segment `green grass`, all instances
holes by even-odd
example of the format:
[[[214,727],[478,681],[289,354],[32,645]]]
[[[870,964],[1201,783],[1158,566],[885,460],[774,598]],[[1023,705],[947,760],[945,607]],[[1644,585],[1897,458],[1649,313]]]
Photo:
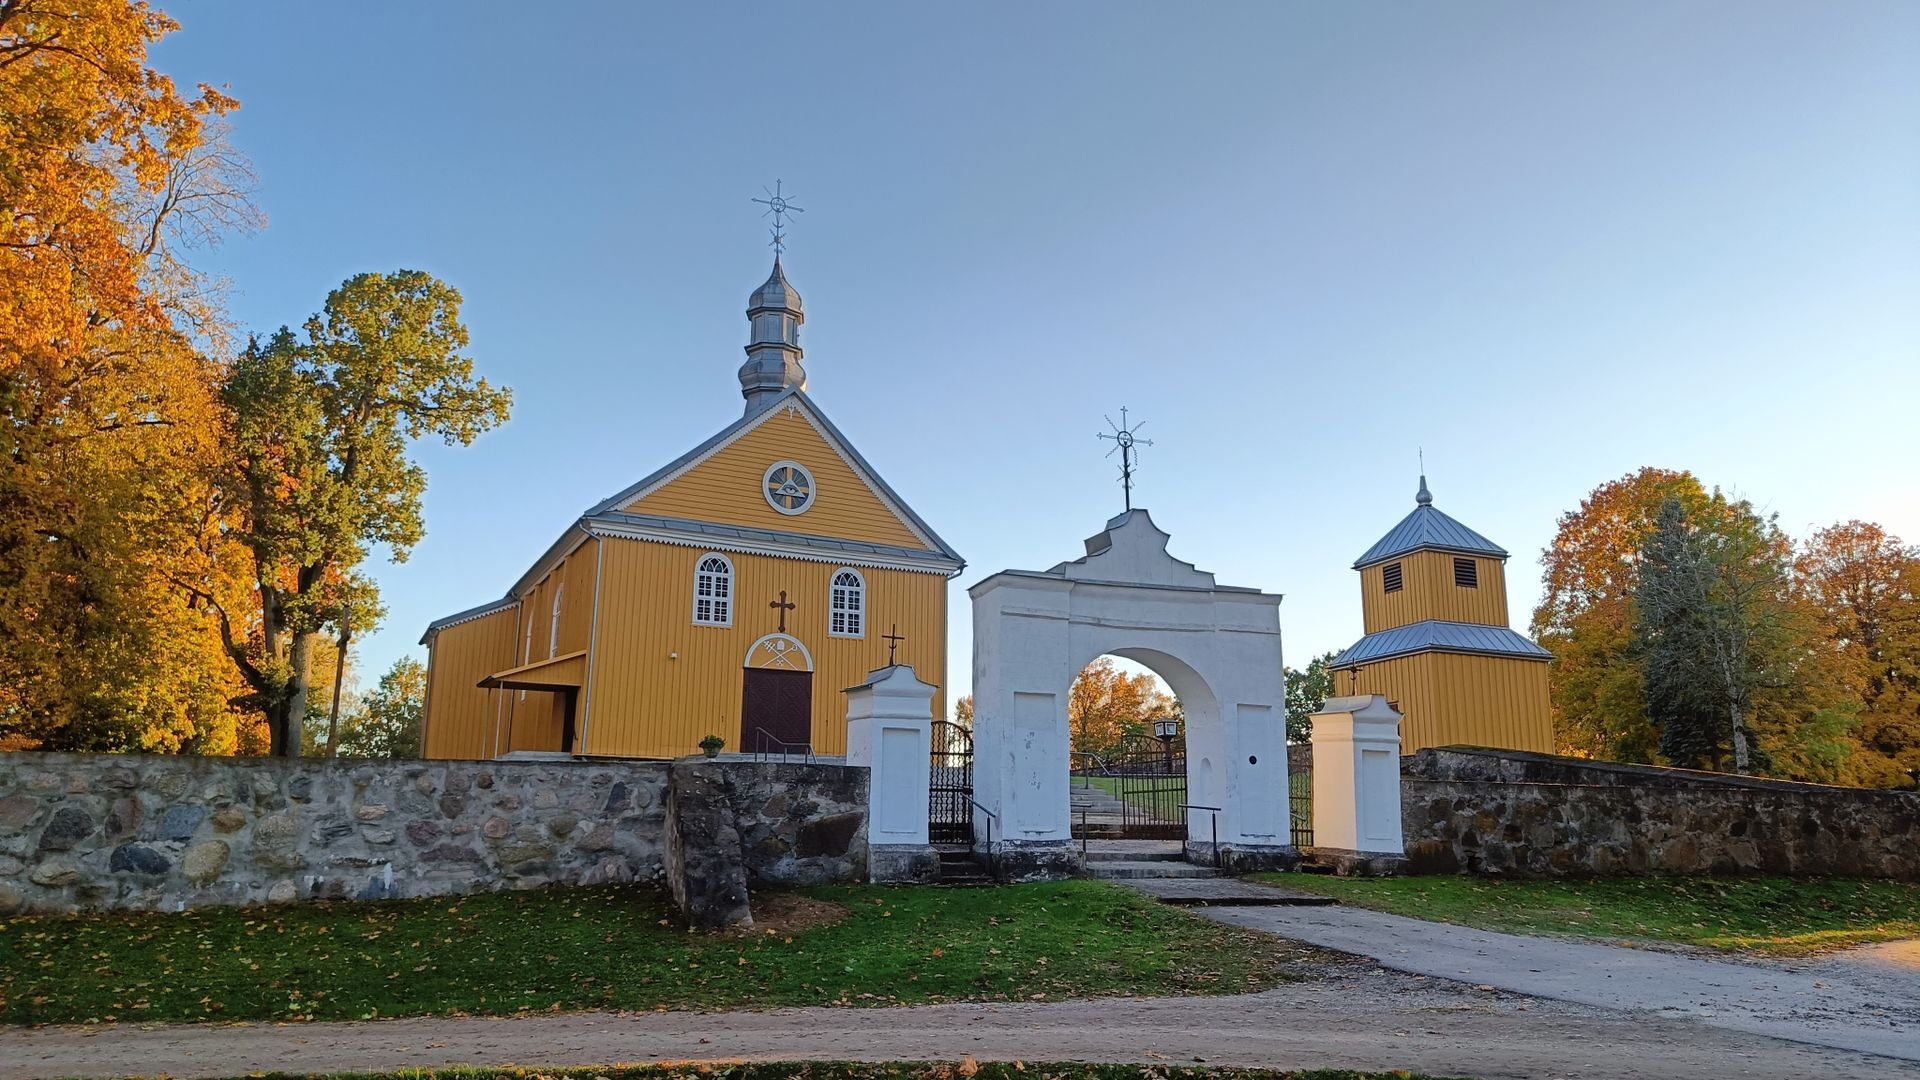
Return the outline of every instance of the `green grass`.
[[[733,1063],[661,1063],[657,1065],[619,1065],[607,1068],[404,1068],[395,1072],[331,1072],[331,1080],[525,1080],[530,1077],[557,1080],[967,1080],[1244,1080],[1443,1080],[1437,1076],[1418,1076],[1412,1072],[1349,1072],[1343,1068],[1316,1068],[1310,1072],[1282,1072],[1273,1068],[1199,1068],[1177,1065],[1096,1065],[1082,1061],[965,1061],[739,1061]],[[247,1080],[291,1080],[297,1072],[256,1072]]]
[[[1920,936],[1920,883],[1772,877],[1510,880],[1447,876],[1386,878],[1344,878],[1292,873],[1255,875],[1276,885],[1335,896],[1345,903],[1410,916],[1494,930],[1668,942],[1725,950],[1785,956],[1808,955],[1844,946]]]
[[[1296,976],[1292,964],[1316,953],[1161,906],[1129,890],[1087,880],[980,889],[841,887],[806,890],[805,897],[846,907],[844,921],[791,932],[691,935],[657,890],[633,887],[555,890],[411,901],[0,920],[0,1022],[40,1023],[118,1020],[349,1019],[428,1014],[508,1014],[533,1010],[687,1008],[820,1004],[881,1005],[958,1000],[1044,1000],[1114,994],[1228,993],[1262,989]]]

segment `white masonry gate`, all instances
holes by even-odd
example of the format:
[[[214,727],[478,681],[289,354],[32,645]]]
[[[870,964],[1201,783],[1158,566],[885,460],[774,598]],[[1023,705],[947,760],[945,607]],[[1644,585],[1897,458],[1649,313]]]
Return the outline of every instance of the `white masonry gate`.
[[[1164,679],[1186,709],[1187,802],[1195,807],[1187,812],[1188,857],[1211,856],[1215,827],[1223,860],[1241,869],[1291,865],[1284,681],[1277,594],[1217,585],[1213,576],[1167,554],[1168,535],[1157,528],[1144,510],[1130,510],[1086,542],[1087,555],[1043,572],[1006,570],[972,586],[974,659],[976,841],[988,839],[1003,878],[1071,873],[1080,863],[1070,818],[1068,692],[1075,677],[1091,660],[1108,653],[1143,664]]]

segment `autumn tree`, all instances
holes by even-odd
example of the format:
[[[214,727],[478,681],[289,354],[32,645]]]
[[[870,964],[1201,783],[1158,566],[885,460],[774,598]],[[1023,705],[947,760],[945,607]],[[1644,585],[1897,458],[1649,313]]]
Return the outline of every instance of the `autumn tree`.
[[[334,753],[344,757],[411,758],[421,756],[421,732],[426,686],[425,666],[409,656],[395,662],[381,677],[375,688],[360,696],[354,706],[344,715]]]
[[[474,377],[457,291],[422,271],[356,275],[332,292],[298,337],[287,327],[248,345],[234,365],[222,393],[232,417],[236,463],[227,480],[242,514],[238,537],[252,555],[258,619],[220,604],[221,630],[229,653],[268,719],[275,755],[297,755],[307,715],[316,642],[331,629],[371,626],[378,618],[377,590],[357,570],[375,547],[402,562],[425,532],[420,506],[426,474],[408,455],[414,441],[431,435],[461,446],[507,419],[511,393]]]
[[[1874,786],[1906,786],[1913,770],[1920,767],[1920,600],[1920,551],[1874,524],[1855,519],[1817,531],[1801,545],[1794,563],[1795,590],[1816,624],[1847,693],[1859,702],[1859,714],[1850,734],[1854,750],[1848,780]]]
[[[1337,653],[1328,652],[1312,659],[1305,669],[1285,668],[1287,717],[1286,726],[1286,738],[1289,743],[1302,744],[1311,741],[1311,717],[1322,708],[1327,698],[1334,695],[1334,683],[1332,663]]]
[[[1560,517],[1555,537],[1542,556],[1544,593],[1530,623],[1533,637],[1553,654],[1549,677],[1556,736],[1561,753],[1618,761],[1650,762],[1658,756],[1659,731],[1647,714],[1641,661],[1634,655],[1632,595],[1637,586],[1640,555],[1662,505],[1671,497],[1697,519],[1711,515],[1724,498],[1708,493],[1692,473],[1645,468],[1595,488],[1576,509]]]
[[[0,280],[0,570],[0,735],[16,743],[66,749],[232,752],[249,746],[251,724],[230,703],[238,688],[199,596],[236,580],[225,528],[231,516],[214,483],[222,450],[214,350],[224,326],[217,286],[191,268],[188,252],[259,221],[247,197],[252,175],[225,142],[220,118],[234,101],[204,86],[191,98],[146,64],[147,49],[177,26],[160,12],[121,0],[0,0]]]
[[[1123,670],[1105,655],[1088,664],[1075,679],[1069,690],[1068,715],[1072,750],[1105,755],[1117,749],[1126,735],[1150,734],[1154,719],[1165,716],[1181,717],[1177,700],[1159,689],[1158,679],[1147,673],[1132,674]]]
[[[961,727],[971,731],[974,725],[974,700],[972,694],[965,694],[954,702],[952,722]]]

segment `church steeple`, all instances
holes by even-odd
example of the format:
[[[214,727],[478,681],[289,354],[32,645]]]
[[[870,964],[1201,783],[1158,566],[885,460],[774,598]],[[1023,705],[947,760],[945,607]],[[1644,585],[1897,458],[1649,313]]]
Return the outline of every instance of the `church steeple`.
[[[748,358],[739,369],[738,375],[748,415],[758,411],[789,387],[806,388],[806,374],[802,363],[803,351],[798,344],[798,329],[805,319],[800,296],[787,281],[777,254],[770,277],[750,297],[747,313],[751,325],[750,341],[745,350]]]

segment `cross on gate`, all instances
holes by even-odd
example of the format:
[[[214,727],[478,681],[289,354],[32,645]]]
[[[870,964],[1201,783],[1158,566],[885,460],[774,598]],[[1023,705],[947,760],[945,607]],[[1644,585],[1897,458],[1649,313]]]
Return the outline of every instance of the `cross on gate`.
[[[769,602],[769,608],[779,609],[779,621],[778,632],[786,634],[785,621],[786,612],[795,609],[797,605],[787,601],[787,590],[781,590],[777,601]]]
[[[889,641],[889,666],[893,666],[895,662],[895,652],[899,642],[905,640],[905,636],[897,634],[897,623],[890,625],[890,632],[886,635],[881,635],[882,638]]]

